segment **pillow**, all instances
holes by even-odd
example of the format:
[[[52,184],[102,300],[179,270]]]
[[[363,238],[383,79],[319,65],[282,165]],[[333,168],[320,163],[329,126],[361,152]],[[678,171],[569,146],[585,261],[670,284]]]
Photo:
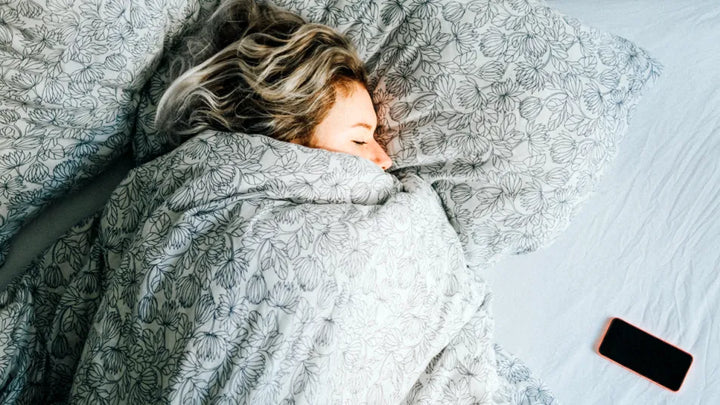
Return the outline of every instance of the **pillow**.
[[[151,0],[141,2],[90,0],[76,1],[66,0],[12,1],[0,3],[0,266],[4,262],[10,240],[23,224],[40,212],[49,202],[84,184],[88,179],[97,175],[129,148],[138,101],[137,91],[143,86],[156,66],[163,47],[167,47],[189,23],[201,19],[203,10],[214,7],[218,0],[209,0],[204,2]]]
[[[319,0],[277,0],[272,3],[299,14],[310,21],[331,25],[351,38],[368,67],[380,123],[378,136],[393,160],[392,174],[412,170],[432,183],[464,245],[468,261],[473,267],[484,268],[506,253],[530,252],[549,242],[567,226],[578,204],[589,195],[600,173],[607,166],[627,128],[630,116],[646,83],[660,74],[661,66],[636,44],[620,37],[593,29],[535,0],[482,0],[441,2],[434,0]],[[166,141],[154,133],[151,124],[155,100],[144,93],[136,144],[143,144],[141,160],[166,151]],[[157,99],[167,85],[160,74],[152,78]]]

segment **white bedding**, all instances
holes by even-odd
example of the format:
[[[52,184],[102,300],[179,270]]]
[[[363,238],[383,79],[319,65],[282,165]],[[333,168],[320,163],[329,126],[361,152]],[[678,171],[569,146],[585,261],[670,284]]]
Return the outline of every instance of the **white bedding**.
[[[595,195],[585,203],[567,231],[551,246],[534,253],[503,260],[487,274],[494,293],[494,312],[497,340],[526,363],[563,404],[708,404],[720,401],[720,352],[717,339],[720,333],[720,282],[716,274],[720,267],[720,111],[720,3],[713,1],[548,0],[549,4],[587,24],[632,39],[664,64],[664,73],[642,98],[613,165],[605,172]],[[695,359],[685,384],[677,394],[667,391],[598,356],[595,348],[610,317],[619,316],[694,354]],[[121,177],[109,177],[99,181],[108,187],[80,192],[46,213],[17,238],[7,265],[0,270],[3,279],[25,264],[66,227],[99,205]],[[112,176],[121,176],[129,168],[119,165]]]
[[[528,255],[511,257],[492,269],[489,278],[495,297],[496,338],[530,366],[564,404],[720,404],[720,282],[720,57],[720,3],[715,0],[652,1],[602,0],[595,1],[549,0],[550,5],[590,25],[621,35],[644,47],[665,66],[662,76],[642,97],[613,166],[606,171],[594,195],[589,198],[569,227],[551,246]],[[692,353],[694,360],[683,387],[675,394],[633,374],[597,354],[596,347],[610,317],[618,316]]]
[[[4,289],[7,284],[16,276],[22,273],[33,260],[67,231],[71,227],[83,219],[104,206],[111,193],[124,177],[133,165],[132,157],[128,154],[121,157],[104,172],[85,187],[69,194],[65,197],[54,202],[36,218],[27,224],[12,240],[6,262],[0,268],[0,290]]]

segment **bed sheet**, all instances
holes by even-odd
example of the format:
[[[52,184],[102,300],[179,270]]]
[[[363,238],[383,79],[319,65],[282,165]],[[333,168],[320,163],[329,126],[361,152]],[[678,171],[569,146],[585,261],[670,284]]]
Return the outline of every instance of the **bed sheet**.
[[[720,55],[720,2],[708,1],[549,0],[550,5],[590,25],[626,37],[644,47],[665,66],[662,76],[639,103],[613,165],[605,172],[593,196],[582,207],[568,229],[551,246],[533,253],[503,260],[487,275],[495,298],[496,339],[517,355],[552,389],[561,404],[707,404],[720,402],[720,344],[720,277]],[[618,316],[690,352],[695,358],[682,388],[676,394],[647,381],[599,356],[595,350],[610,318]]]

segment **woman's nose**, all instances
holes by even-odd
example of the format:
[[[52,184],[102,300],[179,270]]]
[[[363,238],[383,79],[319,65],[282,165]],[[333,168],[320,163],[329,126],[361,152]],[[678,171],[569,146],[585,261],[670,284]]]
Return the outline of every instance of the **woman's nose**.
[[[377,163],[383,170],[387,170],[391,167],[393,163],[389,156],[383,151],[383,153],[382,151],[383,156]]]
[[[373,157],[371,160],[378,165],[384,170],[386,170],[391,167],[393,163],[391,159],[387,154],[383,148],[375,141],[372,143],[374,144]]]

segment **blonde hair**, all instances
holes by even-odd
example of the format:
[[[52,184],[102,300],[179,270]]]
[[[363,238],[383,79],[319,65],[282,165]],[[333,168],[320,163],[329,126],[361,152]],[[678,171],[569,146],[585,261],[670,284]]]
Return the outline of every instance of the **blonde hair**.
[[[267,4],[257,4],[250,0],[230,0],[221,4],[198,34],[187,39],[185,54],[175,60],[170,70],[183,73],[172,82],[159,101],[155,121],[156,128],[177,142],[208,129],[236,132],[259,133],[284,141],[298,141],[303,144],[308,144],[315,128],[327,114],[335,102],[336,92],[341,91],[346,95],[351,91],[353,82],[358,82],[367,88],[367,74],[363,63],[348,39],[327,26],[307,23],[299,16]],[[193,67],[198,61],[204,61]]]

